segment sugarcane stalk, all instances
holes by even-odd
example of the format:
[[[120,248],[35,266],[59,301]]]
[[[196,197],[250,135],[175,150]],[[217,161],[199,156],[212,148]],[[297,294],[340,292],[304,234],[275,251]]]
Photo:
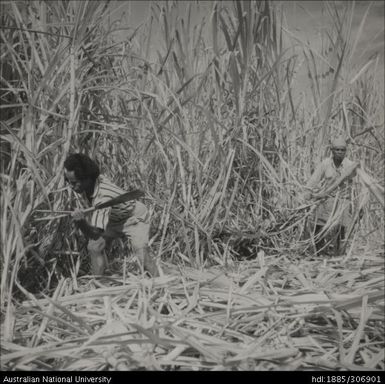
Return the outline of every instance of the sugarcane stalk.
[[[385,206],[384,199],[384,192],[375,180],[363,170],[362,169],[358,169],[357,173],[363,183],[369,190],[383,207]]]
[[[56,219],[62,218],[71,215],[75,211],[62,211],[62,214],[54,216],[49,216],[42,218],[35,219],[34,221],[42,221]],[[97,207],[92,207],[85,209],[81,210],[84,214],[92,212],[96,210],[97,209],[101,209]],[[47,211],[50,212],[57,213],[55,211]]]

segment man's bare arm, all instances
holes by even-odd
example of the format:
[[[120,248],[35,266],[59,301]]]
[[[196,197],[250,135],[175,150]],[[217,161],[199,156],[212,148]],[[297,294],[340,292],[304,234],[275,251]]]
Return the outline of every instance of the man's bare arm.
[[[84,235],[86,237],[95,240],[101,237],[103,233],[103,229],[92,226],[86,220],[83,212],[79,210],[75,210],[72,216],[77,226],[81,231]]]

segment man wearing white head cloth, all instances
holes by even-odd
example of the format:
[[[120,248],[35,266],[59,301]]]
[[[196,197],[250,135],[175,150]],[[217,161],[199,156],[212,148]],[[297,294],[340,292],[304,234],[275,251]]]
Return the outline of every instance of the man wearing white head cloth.
[[[337,235],[335,253],[341,251],[341,242],[345,239],[346,229],[350,225],[351,219],[351,194],[353,178],[355,175],[355,170],[358,164],[350,160],[346,157],[347,141],[341,136],[331,141],[331,149],[332,155],[321,162],[315,170],[308,182],[306,186],[309,191],[305,195],[306,200],[312,196],[318,198],[323,198],[317,207],[314,220],[317,252],[320,252],[325,246],[325,233],[321,232],[327,223],[330,229],[336,230]],[[348,175],[339,184],[338,182],[344,175]]]

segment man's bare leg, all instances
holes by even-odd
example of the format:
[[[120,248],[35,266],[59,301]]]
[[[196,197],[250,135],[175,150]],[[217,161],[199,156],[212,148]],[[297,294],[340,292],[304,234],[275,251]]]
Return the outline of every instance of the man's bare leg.
[[[149,247],[148,246],[136,250],[134,251],[140,266],[142,273],[147,272],[153,277],[155,277],[159,276],[159,274],[157,266],[155,261],[151,256],[149,251]]]
[[[103,275],[108,264],[107,259],[105,252],[106,242],[103,237],[98,238],[100,239],[94,240],[89,240],[87,248],[91,259],[91,273],[95,275]]]

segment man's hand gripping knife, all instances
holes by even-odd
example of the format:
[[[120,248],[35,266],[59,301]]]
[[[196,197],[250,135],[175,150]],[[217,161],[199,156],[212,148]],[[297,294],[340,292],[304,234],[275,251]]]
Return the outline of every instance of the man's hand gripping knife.
[[[76,209],[72,215],[72,217],[78,227],[86,237],[95,240],[99,239],[102,235],[104,231],[102,229],[89,225],[85,218],[83,211]]]

